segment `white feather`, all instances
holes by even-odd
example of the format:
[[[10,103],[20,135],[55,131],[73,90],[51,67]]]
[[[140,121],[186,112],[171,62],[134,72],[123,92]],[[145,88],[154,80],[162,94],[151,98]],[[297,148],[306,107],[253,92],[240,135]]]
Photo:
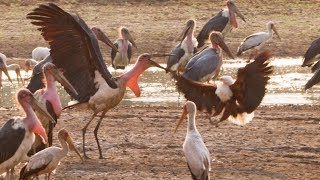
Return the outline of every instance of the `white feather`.
[[[233,95],[233,94],[229,86],[233,84],[236,81],[229,76],[223,76],[219,78],[222,79],[220,80],[222,81],[217,83],[217,88],[215,92],[215,94],[219,97],[222,102],[225,102],[229,100]]]
[[[242,126],[250,122],[250,120],[251,122],[254,116],[254,112],[253,112],[249,114],[245,112],[241,114],[237,114],[237,117],[234,117],[230,115],[228,118],[228,122],[229,121],[237,125],[241,125]]]
[[[32,59],[37,60],[35,61],[40,61],[44,59],[46,56],[50,55],[50,49],[46,47],[36,47],[32,52]]]
[[[89,105],[93,107],[96,110],[102,111],[103,110],[106,108],[106,102],[109,102],[112,98],[120,93],[120,88],[118,88],[114,89],[109,86],[105,80],[98,71],[95,71],[95,77],[94,81],[96,84],[96,88],[98,88],[98,90],[94,95],[90,97],[89,101]]]

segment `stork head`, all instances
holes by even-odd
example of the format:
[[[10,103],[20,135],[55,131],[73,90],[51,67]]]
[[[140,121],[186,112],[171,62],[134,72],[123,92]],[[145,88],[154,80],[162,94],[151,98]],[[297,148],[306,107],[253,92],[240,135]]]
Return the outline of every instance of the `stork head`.
[[[118,49],[112,42],[105,34],[106,33],[103,33],[101,29],[96,27],[94,27],[91,29],[97,38],[99,40],[103,42],[117,52],[118,52]]]
[[[238,8],[235,4],[234,0],[228,0],[227,3],[227,7],[229,10],[230,15],[231,15],[230,19],[231,25],[235,27],[235,28],[237,27],[237,23],[235,18],[234,13],[238,15],[245,23],[246,21],[244,17],[241,12],[240,12]]]
[[[65,129],[60,129],[62,130],[59,130],[58,134],[58,138],[61,139],[62,139],[67,142],[68,145],[70,150],[71,150],[75,151],[78,156],[80,157],[81,161],[83,161],[83,159],[75,145],[72,138],[71,138],[69,134]]]
[[[140,75],[141,74],[147,69],[150,67],[157,67],[165,70],[165,68],[159,65],[159,64],[152,60],[153,57],[162,57],[169,56],[166,54],[151,54],[145,53],[141,55],[140,55],[137,60],[134,66],[130,71],[123,75],[122,76],[125,80],[125,82],[126,86],[130,88],[134,93],[137,97],[139,97],[141,93],[141,91],[139,87],[137,82]]]
[[[129,30],[125,27],[121,27],[120,30],[120,34],[124,40],[127,40],[132,43],[132,44],[136,49],[137,47],[137,46],[130,33],[129,34]]]
[[[49,62],[43,66],[43,71],[46,76],[49,74],[54,77],[54,80],[58,81],[60,84],[66,88],[66,90],[71,92],[75,95],[77,96],[78,94],[77,92],[71,84],[66,78],[63,74],[53,63]],[[48,82],[48,79],[47,80]]]
[[[234,84],[235,80],[230,76],[222,76],[218,79],[220,79],[220,81],[229,86],[232,86],[230,85]]]
[[[33,116],[28,117],[28,113],[27,109],[31,108],[39,113],[44,117],[45,117],[51,121],[52,123],[56,123],[55,121],[42,106],[34,97],[32,93],[27,89],[23,89],[18,92],[17,97],[19,103],[26,112],[27,114],[26,121],[28,126],[31,131],[37,134],[42,137],[45,142],[49,141],[48,140],[47,134],[41,124],[37,118],[35,119],[31,119]]]
[[[225,44],[223,36],[220,32],[213,31],[210,35],[209,37],[213,47],[216,45],[217,45],[227,53],[230,58],[234,59],[234,57],[231,52],[227,45]]]
[[[280,40],[281,40],[281,39],[278,33],[276,28],[275,27],[274,23],[271,21],[270,20],[267,24],[267,28],[269,31],[273,30],[274,32]]]
[[[181,41],[180,43],[182,43],[182,41],[183,41],[188,34],[193,34],[193,33],[195,26],[195,21],[191,19],[192,20],[188,20],[186,25],[181,34],[179,35],[178,40]]]
[[[187,101],[183,107],[183,111],[181,116],[176,126],[175,131],[176,132],[181,123],[182,123],[188,114],[195,114],[196,112],[196,107],[195,103],[191,101]]]

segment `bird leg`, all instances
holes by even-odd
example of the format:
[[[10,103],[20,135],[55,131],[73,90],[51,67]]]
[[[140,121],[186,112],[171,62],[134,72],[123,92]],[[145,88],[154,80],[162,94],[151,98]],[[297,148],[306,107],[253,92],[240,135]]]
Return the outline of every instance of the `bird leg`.
[[[51,179],[51,172],[49,172],[47,178],[49,180]]]
[[[11,168],[10,171],[10,179],[13,180],[14,180],[14,168]]]
[[[85,148],[85,136],[86,130],[89,125],[97,114],[96,111],[92,116],[88,123],[86,124],[82,130],[83,140],[83,154],[85,159],[91,159],[86,155]]]
[[[102,120],[104,117],[107,111],[103,111],[99,120],[94,130],[94,133],[96,141],[98,146],[99,154],[99,159],[104,159],[102,153],[98,138],[97,134],[98,132],[98,130],[102,121]]]
[[[258,54],[258,50],[254,48],[249,56],[249,60],[248,58],[247,63],[249,63],[251,59],[254,59]]]

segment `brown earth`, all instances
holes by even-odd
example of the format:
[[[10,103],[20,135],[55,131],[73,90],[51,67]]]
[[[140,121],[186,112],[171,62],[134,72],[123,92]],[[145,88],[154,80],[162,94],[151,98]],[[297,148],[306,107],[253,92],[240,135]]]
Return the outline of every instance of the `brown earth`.
[[[140,54],[146,52],[169,52],[174,45],[178,44],[175,40],[183,28],[187,20],[193,17],[197,22],[196,35],[207,20],[225,6],[225,0],[219,0],[189,1],[185,0],[179,1],[165,0],[157,1],[135,0],[129,1],[119,0],[92,0],[88,1],[82,0],[53,0],[67,11],[78,13],[91,27],[95,26],[99,27],[114,41],[118,35],[117,29],[121,26],[126,26],[132,32],[133,36],[137,43],[138,49],[134,50],[134,58]],[[312,41],[319,37],[320,31],[319,25],[320,19],[319,12],[320,0],[279,0],[275,1],[261,0],[257,1],[251,0],[237,0],[237,4],[247,21],[246,23],[237,18],[239,27],[235,29],[226,37],[226,41],[234,54],[241,41],[248,35],[260,31],[266,31],[266,23],[270,20],[274,21],[281,37],[282,41],[276,38],[272,39],[264,48],[272,50],[275,56],[288,57],[302,56]],[[31,25],[30,20],[26,20],[26,14],[43,2],[39,0],[18,0],[14,1],[4,0],[0,0],[0,9],[1,13],[0,24],[0,51],[10,57],[27,58],[31,58],[31,51],[38,46],[47,46],[36,27]],[[101,43],[102,51],[106,61],[110,63],[110,49]]]
[[[214,179],[318,179],[320,175],[320,154],[319,127],[320,118],[319,106],[275,106],[273,107],[260,107],[256,112],[254,120],[250,123],[242,127],[226,122],[221,123],[218,128],[212,125],[203,113],[198,113],[197,120],[197,127],[202,136],[209,151],[212,159],[210,176]],[[145,107],[127,107],[120,104],[117,108],[109,112],[100,127],[99,136],[103,154],[106,159],[98,159],[98,151],[93,133],[96,121],[90,126],[87,132],[87,143],[86,147],[88,154],[92,159],[80,164],[80,160],[73,151],[66,157],[53,175],[54,179],[179,179],[191,179],[182,150],[182,146],[186,132],[186,122],[174,133],[175,125],[182,111],[181,107],[159,107],[155,106]],[[88,120],[92,113],[81,109],[71,109],[63,112],[56,128],[55,133],[61,128],[65,128],[70,131],[72,136],[82,151],[82,136],[81,129]],[[0,111],[4,119],[21,114],[15,109]],[[53,144],[58,145],[56,138]]]
[[[319,106],[292,106],[261,107],[257,110],[255,120],[243,127],[237,126],[227,122],[221,123],[219,127],[212,126],[204,115],[200,113],[197,118],[198,127],[211,154],[212,162],[210,176],[215,179],[318,179],[320,175],[320,154],[319,127],[320,117]],[[174,126],[181,112],[181,107],[157,107],[157,105],[128,107],[121,104],[108,113],[100,128],[99,135],[105,159],[98,159],[98,152],[93,134],[94,124],[87,132],[87,147],[88,155],[93,158],[81,164],[79,159],[73,152],[63,161],[57,170],[53,179],[188,179],[189,175],[182,149],[182,145],[186,131],[186,123],[174,134]],[[83,0],[81,2],[74,0],[64,1],[54,0],[68,11],[76,12],[91,26],[101,27],[111,39],[115,39],[117,35],[117,29],[121,26],[127,26],[136,40],[139,49],[135,50],[135,57],[144,52],[168,52],[177,43],[175,40],[189,18],[197,19],[197,26],[196,34],[204,23],[224,6],[224,1],[171,1],[167,0],[155,1],[147,1],[141,0],[133,1],[97,0],[88,2]],[[301,0],[253,1],[238,0],[237,5],[247,19],[247,23],[238,20],[239,28],[234,30],[225,38],[234,53],[242,38],[254,32],[265,31],[265,23],[270,20],[276,22],[282,41],[275,38],[267,44],[266,49],[271,49],[276,56],[287,57],[302,56],[312,40],[319,37],[319,26],[320,18],[319,13],[320,1],[316,0],[312,1]],[[38,46],[48,46],[37,31],[26,18],[26,14],[42,2],[29,0],[19,1],[0,0],[0,10],[2,14],[0,20],[0,52],[4,53],[9,57],[30,58],[32,49]],[[73,138],[81,150],[82,142],[81,129],[88,120],[93,112],[74,109],[63,111],[55,132],[64,127],[71,132]],[[0,126],[8,118],[22,113],[14,109],[0,109],[1,117]],[[101,44],[103,55],[108,63],[110,49]],[[56,138],[54,143],[58,145]]]

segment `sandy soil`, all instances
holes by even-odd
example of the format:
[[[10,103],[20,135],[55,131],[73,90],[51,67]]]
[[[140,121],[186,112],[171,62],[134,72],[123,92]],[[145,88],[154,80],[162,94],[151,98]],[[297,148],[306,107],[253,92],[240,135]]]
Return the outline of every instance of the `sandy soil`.
[[[197,120],[199,129],[211,154],[212,161],[210,177],[217,179],[318,179],[320,175],[320,155],[319,126],[320,118],[319,106],[292,106],[261,107],[257,110],[255,120],[244,127],[240,127],[227,122],[222,123],[219,127],[212,126],[203,114],[198,115]],[[174,128],[181,112],[181,107],[158,107],[154,104],[149,107],[142,107],[138,104],[134,107],[128,107],[120,105],[108,113],[100,128],[99,135],[105,159],[98,159],[98,150],[92,133],[95,125],[91,125],[87,133],[87,144],[86,148],[91,159],[82,164],[73,152],[63,161],[57,170],[53,179],[186,179],[190,177],[182,151],[182,145],[186,131],[186,123],[174,134]],[[175,40],[189,18],[197,19],[197,33],[206,21],[223,7],[224,1],[172,1],[168,0],[154,1],[112,1],[94,0],[89,3],[73,0],[63,1],[55,0],[65,9],[76,12],[91,26],[97,26],[103,29],[111,39],[116,39],[119,26],[127,26],[131,31],[138,45],[133,58],[144,52],[168,52],[177,43]],[[276,56],[301,56],[309,46],[310,42],[319,36],[319,26],[320,18],[318,10],[320,1],[288,0],[269,1],[237,0],[238,7],[247,19],[247,23],[239,21],[239,28],[234,30],[225,38],[233,53],[243,38],[253,32],[264,31],[266,22],[272,20],[276,22],[282,41],[275,38],[268,43],[265,49],[271,49]],[[38,46],[47,46],[40,34],[25,17],[41,1],[34,0],[16,1],[0,0],[0,10],[2,14],[0,20],[0,52],[5,53],[8,57],[23,58],[30,58],[32,49]],[[74,109],[63,111],[55,132],[64,127],[71,132],[73,138],[81,150],[82,144],[81,130],[93,112]],[[14,109],[5,110],[0,108],[1,117],[0,126],[5,120],[22,113]],[[102,52],[108,64],[110,49],[101,44]],[[55,138],[55,145],[59,144]]]
[[[88,1],[80,0],[70,0],[64,1],[55,0],[61,7],[70,12],[76,12],[87,22],[90,27],[95,26],[100,27],[113,41],[119,36],[117,31],[120,26],[126,26],[131,32],[138,46],[134,51],[134,60],[140,53],[168,52],[177,44],[176,39],[184,27],[187,20],[193,17],[197,22],[197,27],[195,33],[196,36],[203,25],[215,14],[225,6],[225,0],[219,0],[189,1],[185,0],[175,1],[171,0],[151,1],[141,0],[127,1],[109,0],[111,1],[97,0],[92,0]],[[320,1],[316,0],[307,1],[303,0],[280,0],[274,1],[262,0],[258,1],[250,0],[237,0],[237,5],[245,17],[248,22],[244,22],[237,18],[239,27],[235,29],[227,36],[225,40],[234,54],[241,41],[247,36],[255,32],[266,31],[266,23],[270,20],[274,21],[281,37],[282,41],[276,38],[272,39],[264,48],[272,50],[275,56],[288,57],[302,56],[312,41],[319,36],[319,27],[320,17],[318,14],[318,7],[320,7]],[[0,0],[0,9],[2,18],[0,20],[0,52],[5,53],[8,57],[31,58],[31,51],[38,46],[48,46],[36,29],[26,18],[26,14],[28,13],[43,1],[37,0],[12,1],[4,0]],[[105,58],[106,62],[110,63],[110,48],[101,43],[102,52]]]
[[[215,179],[314,179],[320,178],[320,155],[319,126],[320,118],[319,106],[276,106],[274,107],[260,107],[256,112],[254,120],[250,123],[243,127],[226,122],[221,123],[218,128],[212,125],[203,113],[199,113],[197,117],[197,128],[202,135],[210,152],[212,160],[210,176]],[[120,104],[117,108],[109,112],[100,127],[99,136],[105,159],[98,159],[98,151],[93,133],[96,121],[88,128],[86,149],[91,159],[81,163],[79,158],[72,152],[64,159],[54,175],[54,179],[180,179],[186,179],[190,176],[182,150],[182,146],[186,131],[186,122],[181,126],[178,131],[174,133],[175,124],[179,118],[181,111],[181,107],[159,107],[155,106],[145,107],[127,107]],[[64,111],[60,117],[55,133],[61,128],[65,128],[70,131],[80,150],[82,151],[82,137],[81,129],[88,120],[92,113],[79,108]],[[21,114],[14,109],[1,111],[4,119]],[[58,145],[56,138],[54,144]]]

